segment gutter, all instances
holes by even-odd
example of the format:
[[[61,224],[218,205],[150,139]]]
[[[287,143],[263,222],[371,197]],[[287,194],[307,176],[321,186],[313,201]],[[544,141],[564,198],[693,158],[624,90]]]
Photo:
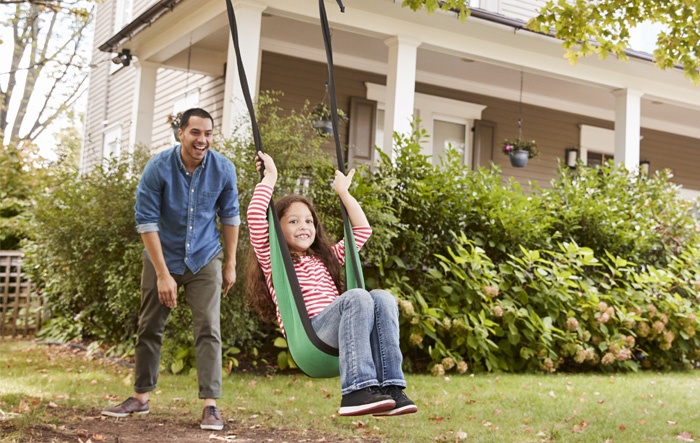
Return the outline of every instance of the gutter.
[[[514,28],[515,31],[523,30],[533,33],[547,36],[553,38],[557,38],[550,34],[544,34],[531,30],[526,27],[527,23],[519,19],[515,19],[482,9],[472,7],[470,10],[470,16],[479,19]],[[650,62],[654,62],[653,56],[648,53],[631,49],[626,49],[624,52],[628,57]]]
[[[167,12],[173,10],[175,6],[183,0],[160,0],[106,41],[98,49],[104,52],[113,52],[127,40],[144,28],[149,26]]]

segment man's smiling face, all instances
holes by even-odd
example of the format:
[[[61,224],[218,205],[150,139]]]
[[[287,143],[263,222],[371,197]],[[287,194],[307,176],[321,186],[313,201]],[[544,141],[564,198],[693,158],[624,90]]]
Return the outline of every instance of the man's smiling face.
[[[213,128],[211,119],[194,116],[191,116],[186,127],[179,129],[179,135],[182,146],[181,149],[181,154],[183,162],[188,168],[193,168],[199,165],[203,160],[207,151],[211,145],[212,140]]]

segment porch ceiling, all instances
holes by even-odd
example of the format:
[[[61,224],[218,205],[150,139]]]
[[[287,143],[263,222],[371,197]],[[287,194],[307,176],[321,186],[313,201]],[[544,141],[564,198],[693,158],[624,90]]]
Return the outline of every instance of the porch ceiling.
[[[417,81],[437,84],[450,88],[512,100],[519,100],[520,66],[478,55],[472,55],[469,47],[459,53],[424,45],[418,50],[417,67]],[[543,66],[542,70],[525,68],[523,101],[531,104],[614,121],[615,103],[612,86],[552,73]],[[273,8],[263,15],[262,34],[262,46],[264,50],[325,62],[325,55],[320,27],[316,21],[288,14],[277,15]],[[189,58],[189,45],[182,46],[183,36],[179,40],[181,50],[165,59],[166,50],[153,55],[154,60],[172,68],[187,69],[188,57],[191,71],[222,75],[230,38],[229,30],[219,19],[205,32],[199,29]],[[334,60],[337,65],[382,74],[386,72],[387,48],[383,41],[386,36],[379,33],[332,25]],[[694,107],[686,103],[680,104],[647,92],[642,99],[642,126],[700,138],[700,102]],[[578,62],[586,69],[594,70],[609,67],[611,63],[627,63],[620,70],[631,73],[640,68],[648,71],[650,62],[633,59],[627,62],[589,58]],[[688,82],[680,72],[666,72],[664,77],[677,76],[679,82]],[[559,53],[563,59],[563,51],[553,42]],[[660,71],[657,78],[663,78]]]

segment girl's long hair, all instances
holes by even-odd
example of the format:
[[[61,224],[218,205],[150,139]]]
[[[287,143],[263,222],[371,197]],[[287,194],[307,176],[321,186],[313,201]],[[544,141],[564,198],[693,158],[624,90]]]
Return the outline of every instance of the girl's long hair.
[[[303,196],[292,194],[279,199],[275,204],[275,212],[280,220],[293,203],[303,203],[308,207],[312,215],[316,232],[314,242],[306,253],[319,258],[328,270],[340,294],[344,292],[339,263],[332,251],[332,246],[326,235],[313,204]],[[264,321],[276,322],[276,310],[267,286],[265,277],[255,255],[254,249],[250,248],[247,264],[246,278],[247,284],[247,304],[259,314]],[[299,257],[292,254],[293,261],[297,261]]]

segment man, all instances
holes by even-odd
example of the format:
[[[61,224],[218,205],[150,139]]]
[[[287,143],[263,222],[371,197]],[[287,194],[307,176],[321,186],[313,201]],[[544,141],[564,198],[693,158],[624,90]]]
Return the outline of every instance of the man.
[[[193,316],[199,397],[204,400],[201,429],[222,430],[224,425],[215,401],[221,396],[222,360],[220,329],[220,308],[221,290],[225,296],[236,280],[235,263],[240,220],[235,166],[225,156],[210,150],[214,121],[206,110],[194,108],[183,113],[178,133],[181,144],[157,154],[147,163],[137,189],[135,209],[136,224],[145,246],[143,261],[142,292],[135,352],[135,372],[134,395],[118,405],[101,411],[103,415],[119,417],[149,413],[148,394],[156,388],[163,334],[168,315],[177,305],[178,286],[183,286]],[[222,227],[224,247],[222,252],[216,221],[217,213]]]

